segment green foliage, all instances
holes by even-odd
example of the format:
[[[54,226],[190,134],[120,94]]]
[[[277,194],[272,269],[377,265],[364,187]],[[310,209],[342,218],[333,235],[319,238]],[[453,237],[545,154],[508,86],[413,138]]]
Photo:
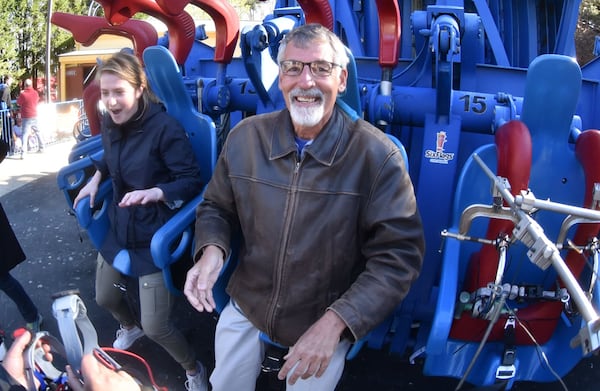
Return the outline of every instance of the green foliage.
[[[250,14],[254,11],[257,5],[262,0],[227,0],[228,3],[237,11],[239,15]],[[195,6],[187,6],[186,10],[193,18],[198,19],[205,19],[209,18],[208,14],[200,8]]]
[[[259,0],[229,0],[229,2],[234,8],[241,9],[246,11],[250,11],[254,9]]]
[[[14,19],[14,12],[19,3],[19,0],[2,0],[0,3],[0,20],[5,21],[4,23],[0,23],[0,75],[15,75],[16,67],[16,62],[18,51],[18,36],[14,24],[10,22]]]
[[[10,75],[17,81],[26,77],[30,77],[34,79],[38,77],[44,77],[46,66],[46,32],[48,9],[48,5],[52,2],[53,11],[57,11],[81,14],[87,14],[88,0],[82,0],[0,0],[0,18],[3,22],[0,26],[0,75]],[[51,72],[56,74],[58,67],[57,54],[74,49],[74,41],[69,33],[52,25],[51,32]]]
[[[582,0],[580,7],[579,19],[575,39],[578,64],[584,65],[594,58],[593,52],[595,37],[600,35],[600,3],[596,0]]]

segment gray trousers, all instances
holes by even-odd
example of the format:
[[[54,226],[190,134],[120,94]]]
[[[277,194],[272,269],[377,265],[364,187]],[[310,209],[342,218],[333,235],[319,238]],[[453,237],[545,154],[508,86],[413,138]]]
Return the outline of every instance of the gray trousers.
[[[256,381],[260,373],[262,361],[264,357],[265,348],[264,343],[259,338],[260,331],[254,327],[237,307],[230,301],[221,313],[216,327],[215,344],[215,368],[210,377],[212,391],[251,391],[255,389]],[[350,347],[350,341],[342,340],[334,354],[328,367],[323,375],[318,378],[314,376],[305,380],[299,379],[293,386],[286,384],[286,391],[330,391],[334,390],[341,377],[345,363],[345,357]]]
[[[174,325],[170,318],[175,298],[166,287],[163,280],[162,271],[152,274],[139,277],[139,295],[141,324],[146,336],[160,345],[186,370],[193,370],[197,368],[196,355],[193,349],[184,336]],[[122,278],[121,274],[109,264],[98,254],[96,277],[96,302],[103,308],[107,309],[122,326],[132,326],[137,322],[121,290],[113,285],[121,282]]]

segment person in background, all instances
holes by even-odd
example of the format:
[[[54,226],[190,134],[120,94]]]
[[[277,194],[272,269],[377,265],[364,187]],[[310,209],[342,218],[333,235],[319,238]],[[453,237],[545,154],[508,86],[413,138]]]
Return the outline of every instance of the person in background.
[[[1,81],[0,86],[0,108],[1,128],[2,134],[1,138],[9,144],[11,154],[13,154],[15,150],[14,145],[14,134],[12,133],[11,94],[11,90],[12,78],[9,76],[4,76]]]
[[[149,88],[143,68],[135,56],[121,51],[103,63],[99,70],[101,98],[106,110],[101,121],[101,135],[104,152],[102,160],[95,162],[96,172],[75,198],[73,208],[85,197],[89,196],[90,207],[93,207],[99,184],[105,179],[110,179],[113,187],[113,201],[109,207],[110,229],[99,251],[96,273],[96,302],[109,311],[120,324],[113,346],[119,349],[127,349],[144,334],[164,348],[186,371],[187,379],[186,386],[189,391],[203,391],[208,389],[207,374],[202,364],[197,360],[193,348],[172,322],[170,315],[176,300],[165,284],[161,270],[154,264],[150,250],[150,242],[154,233],[188,201],[201,192],[200,170],[188,138],[182,127],[166,110]],[[139,285],[141,329],[137,324],[137,317],[118,286],[133,277]],[[127,249],[130,258],[129,270],[116,269],[115,257],[123,249]]]
[[[34,132],[37,139],[39,148],[38,152],[43,152],[45,146],[43,138],[37,124],[37,107],[40,99],[37,91],[33,87],[32,80],[27,78],[24,82],[24,88],[19,95],[16,102],[20,109],[20,113],[22,124],[22,139],[23,143],[22,147],[21,158],[23,158],[28,151],[27,142],[30,133]]]
[[[43,318],[38,309],[19,281],[12,276],[9,272],[16,266],[25,261],[26,256],[11,226],[2,204],[0,202],[0,289],[14,302],[26,323],[26,327],[35,332],[39,331]],[[0,162],[2,162],[7,154],[8,150],[8,145],[2,140],[0,140]]]
[[[11,86],[13,79],[9,76],[4,76],[2,80],[2,84],[0,84],[0,110],[10,110],[12,105],[11,90]]]
[[[15,155],[18,154],[22,157],[23,156],[22,149],[24,144],[22,127],[21,124],[21,120],[19,116],[14,117],[14,124],[12,125],[13,149]]]
[[[285,35],[278,50],[279,87],[285,99],[286,110],[248,117],[239,123],[229,134],[196,214],[194,266],[188,271],[184,291],[191,305],[199,311],[212,311],[216,306],[212,289],[231,250],[232,239],[239,235],[242,243],[239,260],[227,286],[230,300],[220,314],[215,334],[215,368],[210,377],[213,391],[254,390],[266,349],[259,333],[265,333],[272,342],[289,348],[277,377],[287,381],[286,390],[334,390],[343,372],[346,354],[351,344],[363,338],[397,308],[420,272],[424,250],[424,233],[412,184],[400,151],[383,132],[361,119],[355,121],[335,104],[337,96],[346,90],[348,57],[343,43],[330,31],[317,23],[298,27]]]

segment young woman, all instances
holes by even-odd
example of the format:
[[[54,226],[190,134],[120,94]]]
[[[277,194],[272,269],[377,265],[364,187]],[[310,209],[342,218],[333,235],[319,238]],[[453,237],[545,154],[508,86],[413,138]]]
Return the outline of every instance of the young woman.
[[[149,89],[143,68],[135,56],[121,52],[106,61],[99,70],[101,99],[106,111],[102,119],[102,142],[104,150],[103,160],[95,162],[97,171],[74,200],[74,208],[83,197],[90,196],[90,207],[93,207],[98,187],[103,179],[110,178],[113,186],[113,201],[109,209],[110,230],[104,243],[99,250],[96,278],[96,302],[109,311],[120,324],[113,347],[127,350],[138,338],[145,335],[159,344],[187,371],[187,390],[208,390],[206,371],[196,359],[195,353],[180,331],[175,328],[170,319],[174,298],[165,285],[161,271],[154,265],[149,248],[152,236],[177,210],[182,204],[201,192],[199,169],[189,141],[180,124],[167,114],[164,107]],[[131,262],[127,274],[138,279],[141,327],[137,327],[137,319],[120,290],[114,286],[120,284],[125,277],[112,265],[120,249],[127,249]]]

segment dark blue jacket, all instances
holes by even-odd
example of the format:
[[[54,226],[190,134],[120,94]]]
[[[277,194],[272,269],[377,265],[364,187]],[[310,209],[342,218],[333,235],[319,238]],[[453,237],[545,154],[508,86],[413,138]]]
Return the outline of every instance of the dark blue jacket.
[[[109,210],[111,226],[106,239],[99,251],[110,264],[120,249],[127,248],[130,254],[132,267],[131,274],[136,277],[160,271],[154,265],[150,254],[149,247],[153,234],[174,214],[181,205],[200,193],[202,185],[199,174],[199,167],[188,138],[182,127],[174,118],[167,114],[162,104],[152,103],[144,105],[140,99],[140,108],[133,119],[122,125],[116,125],[111,119],[109,115],[105,115],[102,122],[102,140],[104,151],[104,159],[95,163],[105,178],[110,175],[113,188],[113,200]],[[137,206],[122,208],[117,205],[127,192],[151,188],[156,186],[163,190],[166,201],[143,206]]]

